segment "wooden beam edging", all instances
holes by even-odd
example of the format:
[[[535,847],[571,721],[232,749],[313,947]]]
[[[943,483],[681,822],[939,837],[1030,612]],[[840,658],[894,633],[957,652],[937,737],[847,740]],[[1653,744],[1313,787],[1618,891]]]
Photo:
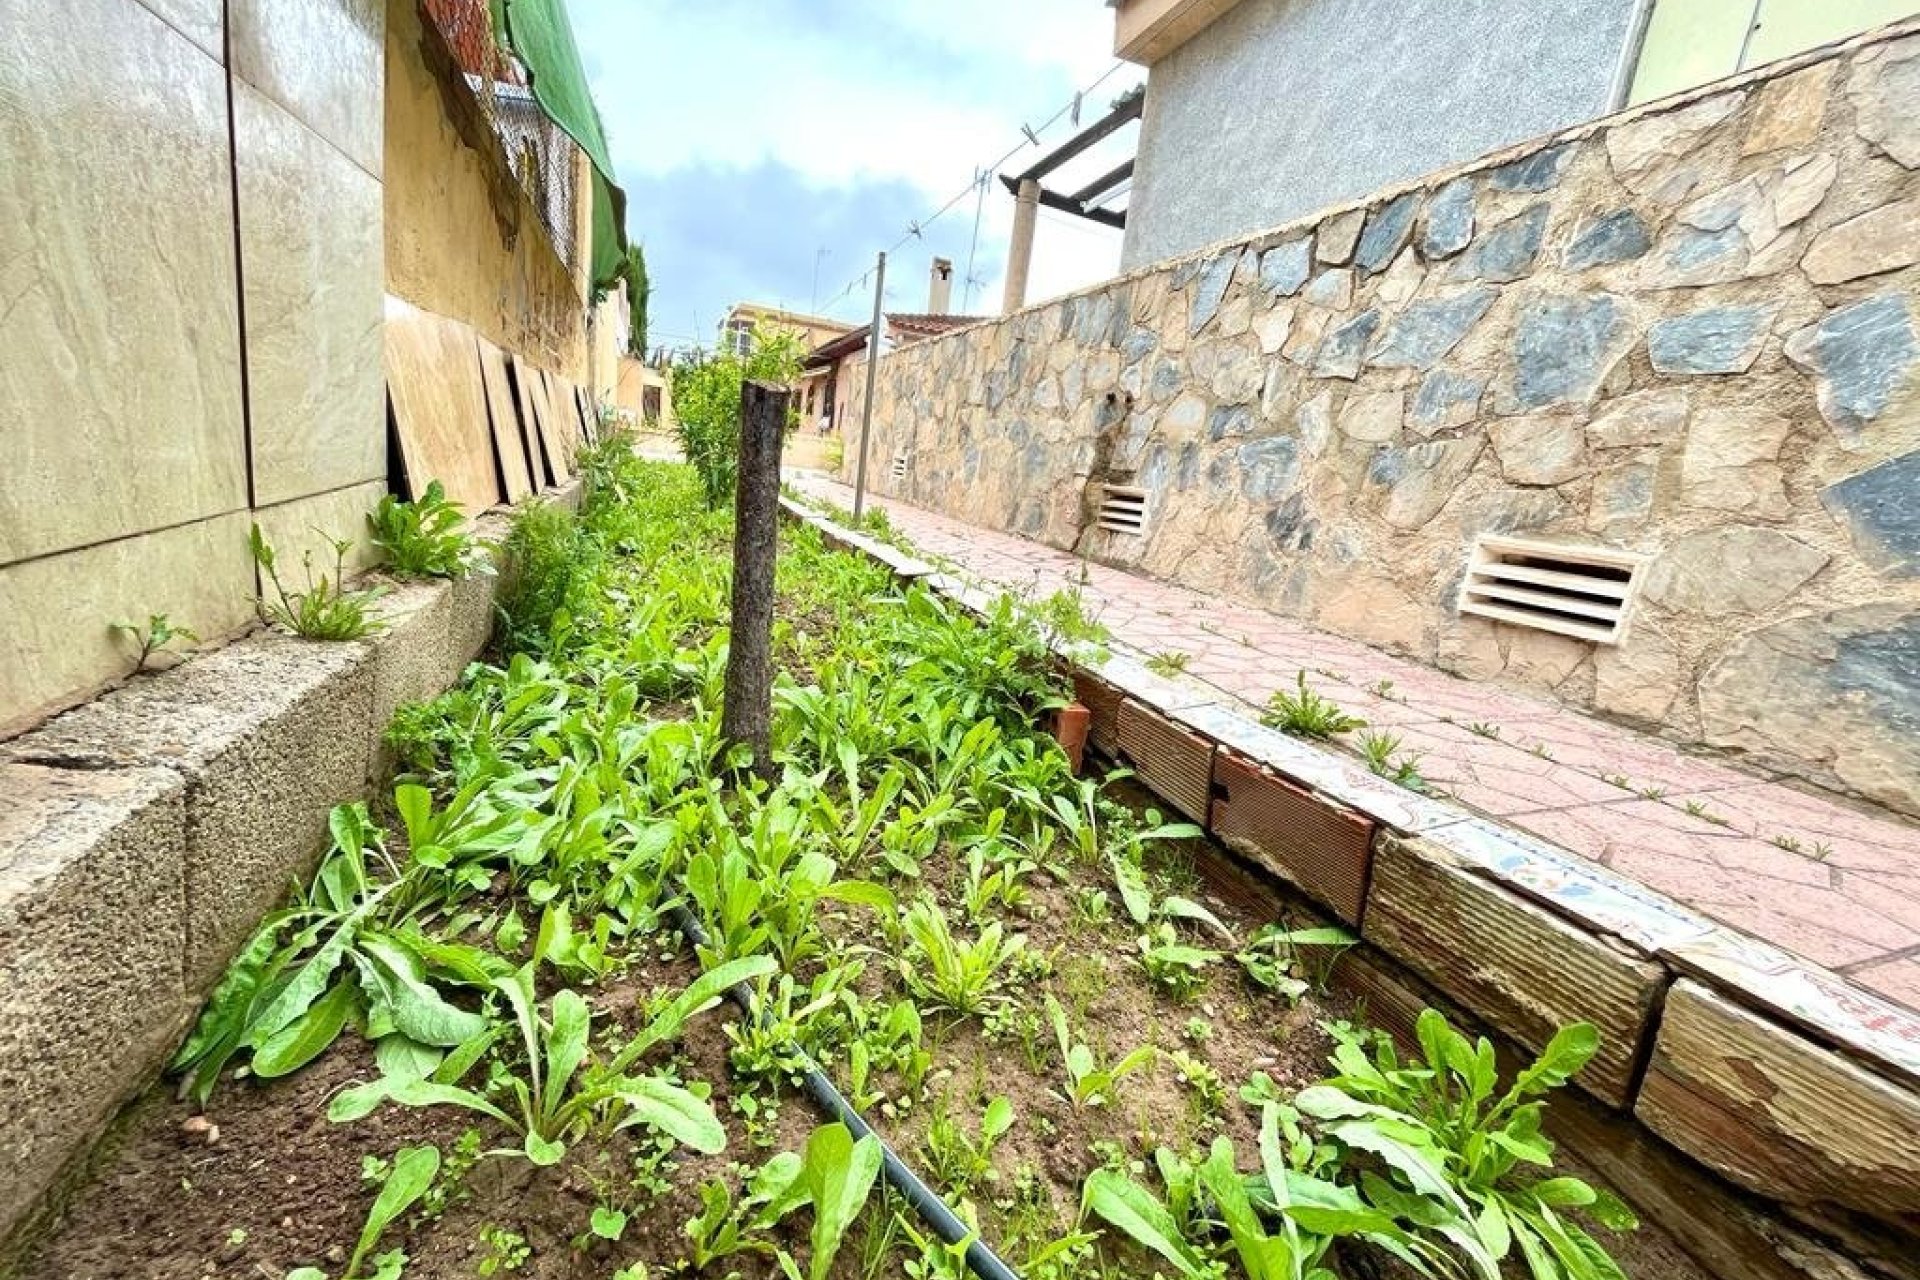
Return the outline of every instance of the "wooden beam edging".
[[[1056,653],[1073,677],[1109,689],[1119,718],[1151,719],[1210,747],[1215,788],[1223,771],[1250,765],[1337,813],[1356,814],[1376,824],[1371,865],[1359,905],[1364,936],[1494,1028],[1536,1049],[1555,1023],[1579,1016],[1595,1022],[1612,1045],[1575,1081],[1598,1100],[1625,1112],[1659,1103],[1642,1092],[1643,1075],[1669,1092],[1676,1077],[1693,1083],[1729,1079],[1727,1066],[1692,1062],[1707,1039],[1668,1028],[1662,1006],[1675,980],[1738,1013],[1767,1048],[1741,1059],[1746,1090],[1793,1096],[1809,1072],[1831,1089],[1865,1089],[1857,1114],[1920,1129],[1920,1018],[1776,947],[1727,928],[1607,869],[1446,802],[1407,792],[1343,757],[1261,726],[1197,680],[1160,678],[1129,653],[1069,644]],[[1920,1227],[1909,1213],[1888,1215],[1884,1134],[1823,1149],[1804,1142],[1796,1121],[1749,1097],[1724,1105],[1711,1132],[1677,1123],[1673,1106],[1657,1111],[1656,1131],[1688,1155],[1752,1191],[1803,1210],[1860,1213],[1906,1233]],[[791,513],[883,563],[917,562],[795,504]],[[950,573],[920,574],[929,588],[982,615],[998,595]],[[1324,903],[1327,896],[1267,859],[1258,859],[1275,878]],[[1898,1146],[1901,1179],[1920,1168],[1920,1147]],[[1543,955],[1567,970],[1542,987]],[[1849,1186],[1865,1170],[1882,1181],[1874,1187]],[[1803,1189],[1814,1182],[1827,1189],[1816,1202]],[[1191,804],[1192,780],[1174,776]],[[1221,836],[1210,811],[1205,826]]]

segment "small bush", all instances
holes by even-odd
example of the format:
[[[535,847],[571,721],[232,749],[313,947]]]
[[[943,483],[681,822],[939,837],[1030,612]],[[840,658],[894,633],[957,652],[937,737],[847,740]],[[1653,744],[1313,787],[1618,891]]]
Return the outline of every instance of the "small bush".
[[[1365,721],[1346,713],[1336,704],[1309,688],[1304,671],[1297,673],[1296,692],[1276,691],[1270,698],[1267,711],[1262,717],[1263,724],[1297,736],[1327,741],[1340,734],[1365,727]]]
[[[533,502],[516,513],[504,544],[502,577],[497,603],[499,624],[495,642],[507,653],[546,650],[566,612],[577,582],[590,578],[597,560],[597,546],[585,535],[578,518],[566,508],[553,502]]]
[[[421,498],[411,503],[386,494],[367,519],[372,543],[384,552],[386,568],[396,576],[411,578],[453,578],[463,576],[475,566],[480,554],[479,544],[462,529],[465,523],[459,505],[448,500],[442,483],[432,480]]]
[[[314,577],[311,550],[302,555],[309,588],[303,592],[288,592],[278,574],[276,553],[255,523],[250,530],[251,553],[273,587],[274,598],[258,597],[256,606],[264,619],[306,639],[341,641],[363,638],[385,626],[369,614],[370,607],[381,593],[378,589],[350,590],[344,586],[344,556],[352,546],[352,541],[329,539],[335,558],[333,574]]]

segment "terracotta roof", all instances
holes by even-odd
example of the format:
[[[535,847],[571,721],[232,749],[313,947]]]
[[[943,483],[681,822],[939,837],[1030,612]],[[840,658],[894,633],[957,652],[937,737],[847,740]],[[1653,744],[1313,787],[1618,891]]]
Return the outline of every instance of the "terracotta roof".
[[[991,317],[969,315],[919,313],[885,313],[887,332],[902,343],[910,343],[939,335]],[[823,367],[867,346],[870,324],[862,326],[818,346],[809,355],[805,365],[810,368]]]

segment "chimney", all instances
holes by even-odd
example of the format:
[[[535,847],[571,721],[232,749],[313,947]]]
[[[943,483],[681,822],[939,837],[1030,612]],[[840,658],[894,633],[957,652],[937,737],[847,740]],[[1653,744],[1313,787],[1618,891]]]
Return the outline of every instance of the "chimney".
[[[935,257],[932,262],[929,281],[928,312],[935,315],[943,315],[948,313],[950,306],[951,282],[953,267],[951,260],[943,257]]]

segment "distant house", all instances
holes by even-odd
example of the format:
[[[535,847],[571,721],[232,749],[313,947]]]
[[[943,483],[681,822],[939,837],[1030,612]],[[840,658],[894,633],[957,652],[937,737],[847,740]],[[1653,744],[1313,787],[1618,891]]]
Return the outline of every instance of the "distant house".
[[[736,303],[728,312],[720,327],[720,341],[723,348],[744,356],[751,349],[751,334],[757,325],[787,332],[801,339],[809,352],[851,331],[854,326],[850,323],[754,303]],[[826,409],[826,375],[808,371],[795,385],[795,405],[805,422],[811,423]]]
[[[824,392],[821,409],[807,415],[805,424],[824,433],[836,429],[864,391],[863,382],[871,325],[863,325],[816,347],[806,360],[807,377],[820,380]],[[985,317],[939,313],[887,313],[883,316],[882,354],[978,322]]]
[[[1916,0],[1462,0],[1401,0],[1389,6],[1364,0],[1116,0],[1116,54],[1149,68],[1148,91],[1127,217],[1122,266],[1127,269],[1282,222],[1627,106],[1683,90],[1913,14]]]

